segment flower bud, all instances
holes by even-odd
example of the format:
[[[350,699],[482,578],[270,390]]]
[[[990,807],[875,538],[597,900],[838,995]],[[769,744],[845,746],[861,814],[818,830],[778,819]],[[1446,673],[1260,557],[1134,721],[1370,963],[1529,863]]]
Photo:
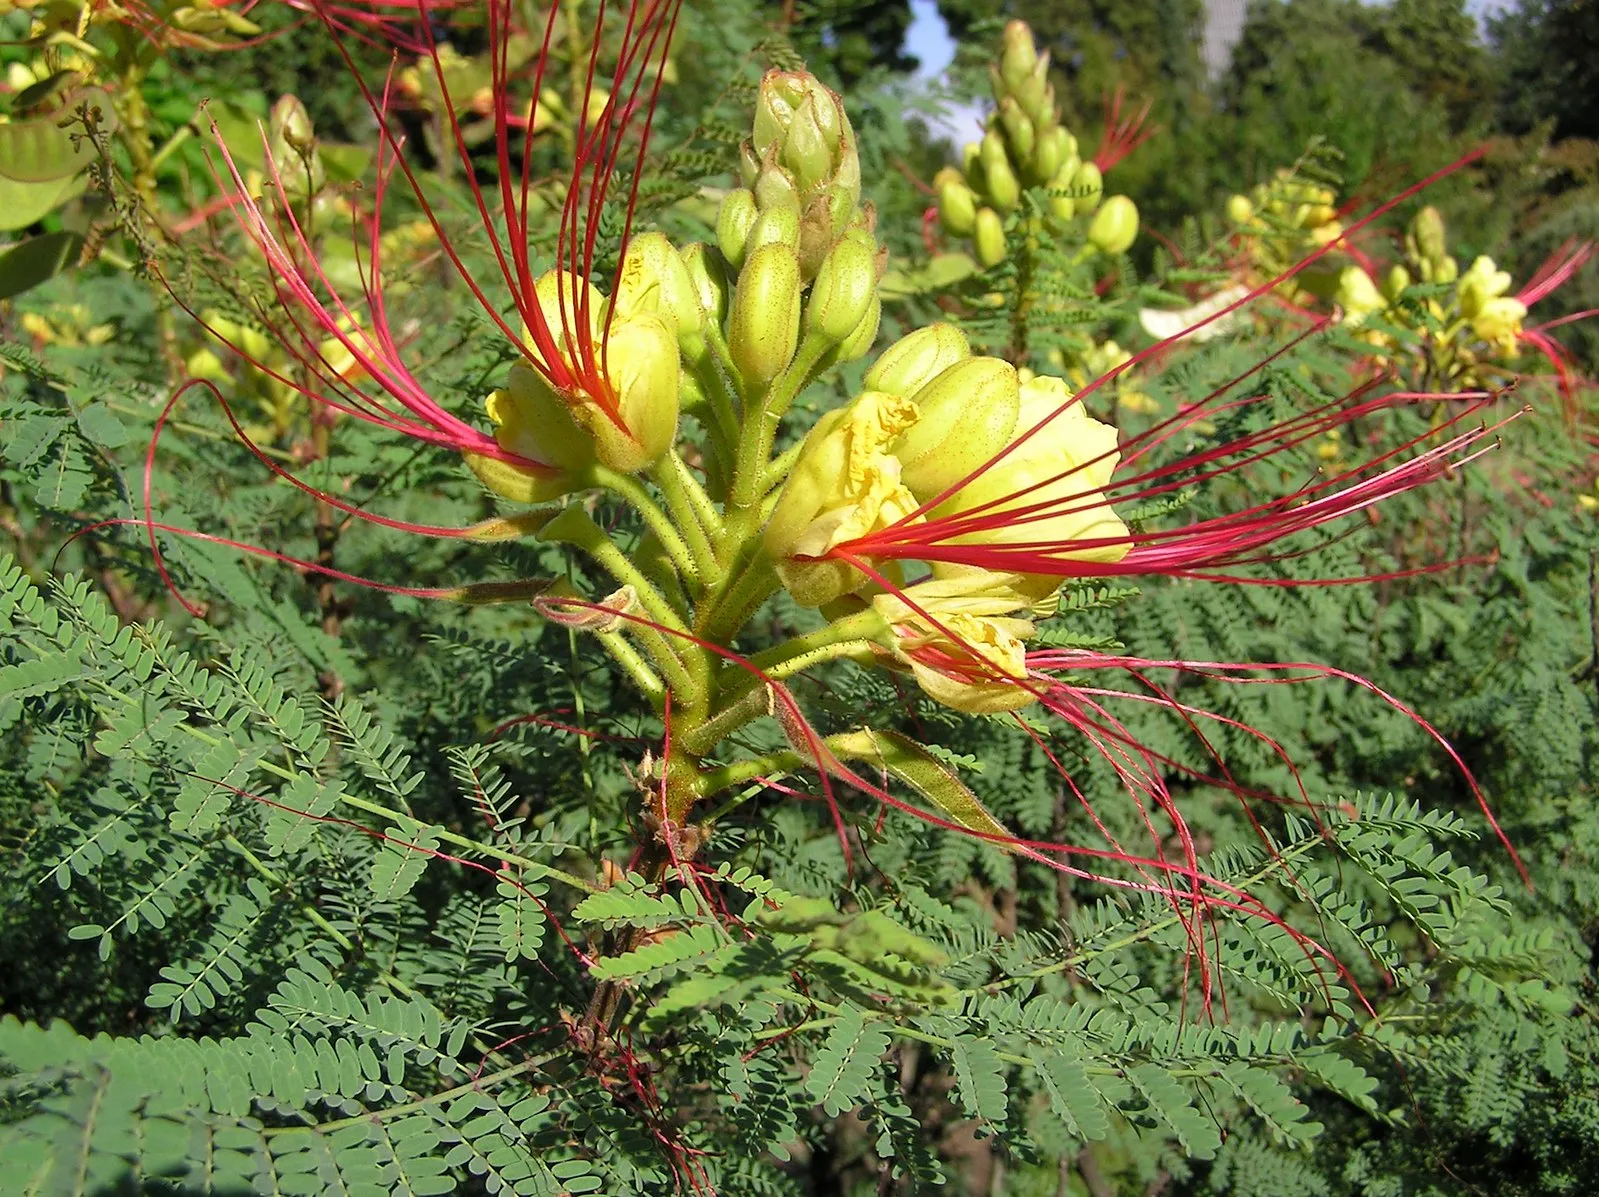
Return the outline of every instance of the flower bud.
[[[573,417],[593,438],[597,459],[612,469],[631,474],[656,462],[675,441],[679,416],[681,368],[676,334],[659,316],[644,314],[612,320],[605,355],[616,408],[616,419],[590,400],[578,403],[573,409]]]
[[[1241,228],[1250,224],[1254,218],[1255,212],[1254,206],[1246,196],[1235,194],[1228,199],[1225,210],[1227,218],[1233,225]]]
[[[1027,172],[1033,182],[1044,184],[1053,179],[1068,156],[1067,140],[1069,136],[1065,128],[1055,125],[1046,136],[1041,131]]]
[[[1089,226],[1087,235],[1089,241],[1105,254],[1112,255],[1123,253],[1132,245],[1138,233],[1139,217],[1135,204],[1127,196],[1117,195],[1108,198],[1095,214]]]
[[[1016,207],[1020,199],[1020,185],[1011,167],[1005,148],[1004,142],[1000,135],[992,131],[984,136],[980,157],[986,193],[994,206],[1002,211],[1008,211]]]
[[[1071,220],[1077,209],[1077,199],[1073,191],[1076,176],[1080,168],[1080,163],[1074,154],[1061,165],[1049,183],[1050,190],[1062,193],[1051,196],[1049,200],[1050,213],[1058,220],[1063,221]]]
[[[938,191],[938,209],[942,225],[950,233],[957,236],[966,236],[971,234],[975,226],[976,214],[976,196],[963,180],[945,181]]]
[[[858,360],[869,352],[877,336],[881,318],[881,300],[874,290],[866,311],[855,328],[834,351],[832,361],[838,363]]]
[[[718,213],[716,232],[718,245],[724,257],[736,270],[743,265],[748,238],[759,214],[753,192],[744,188],[728,192]]]
[[[980,160],[980,142],[969,142],[964,144],[962,152],[962,171],[968,179],[972,178]]]
[[[859,164],[852,132],[840,98],[808,73],[772,70],[764,76],[758,89],[753,142],[756,154],[781,166],[792,177],[802,200],[819,184],[853,174],[858,196]]]
[[[999,216],[992,208],[984,207],[978,211],[974,231],[974,243],[979,263],[986,268],[991,268],[1003,261],[1006,255],[1006,242],[1003,224]]]
[[[1076,214],[1083,215],[1094,211],[1099,204],[1103,191],[1102,171],[1091,160],[1079,164],[1073,183],[1078,192],[1074,205]]]
[[[1337,301],[1344,311],[1344,322],[1358,325],[1372,314],[1385,308],[1386,302],[1382,294],[1368,273],[1359,266],[1352,265],[1345,268],[1339,275],[1336,296]]]
[[[802,275],[807,281],[811,280],[834,244],[852,225],[863,212],[858,203],[858,188],[853,189],[834,182],[815,191],[800,221],[798,233]]]
[[[314,195],[326,186],[326,176],[313,125],[304,104],[293,94],[285,94],[273,105],[269,120],[268,158],[285,193],[291,199],[302,200]]]
[[[798,255],[790,245],[772,242],[751,252],[738,278],[729,321],[728,340],[731,357],[750,390],[762,390],[789,365],[797,348],[801,309],[801,283]]]
[[[1022,86],[1032,73],[1038,62],[1038,56],[1032,30],[1026,22],[1021,20],[1010,20],[1004,27],[999,72],[1007,87],[1014,88]]]
[[[1012,437],[1020,407],[1020,386],[1015,368],[1009,363],[994,357],[973,357],[953,364],[917,391],[912,398],[920,412],[916,422],[892,445],[892,452],[902,461],[902,481],[920,500],[927,501],[966,478],[1001,451]]]
[[[722,262],[710,247],[699,241],[682,248],[680,255],[694,292],[708,322],[720,326],[726,316],[730,289]]]
[[[1382,289],[1385,297],[1390,303],[1397,301],[1403,293],[1411,284],[1411,274],[1402,264],[1396,264],[1390,267],[1385,277]]]
[[[821,265],[804,306],[805,329],[840,344],[852,334],[865,316],[876,293],[877,276],[875,247],[864,234],[851,234],[838,242]]]
[[[637,314],[657,315],[682,339],[692,340],[703,349],[704,311],[681,256],[662,232],[647,232],[631,238],[621,266],[612,306],[619,316],[625,317]]]
[[[746,256],[765,244],[783,244],[797,249],[800,241],[800,215],[797,208],[785,206],[762,208],[750,229],[745,246]]]
[[[1039,55],[1031,71],[1017,83],[1010,86],[1010,91],[1022,108],[1036,122],[1042,122],[1054,106],[1053,92],[1048,79],[1050,55],[1046,52]]]
[[[957,362],[971,358],[970,345],[964,333],[953,324],[939,323],[921,328],[903,337],[883,351],[864,377],[864,386],[869,389],[909,398]]]
[[[1012,97],[1006,96],[999,102],[998,115],[1014,161],[1025,162],[1031,158],[1036,142],[1035,129],[1033,123]]]
[[[1411,233],[1420,257],[1428,261],[1437,262],[1447,256],[1447,243],[1444,223],[1441,215],[1435,207],[1429,205],[1422,208],[1412,220]]]

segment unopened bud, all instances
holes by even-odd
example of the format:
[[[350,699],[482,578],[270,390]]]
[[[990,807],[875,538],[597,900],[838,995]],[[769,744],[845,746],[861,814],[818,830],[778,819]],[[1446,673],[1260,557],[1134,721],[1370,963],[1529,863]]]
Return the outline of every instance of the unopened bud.
[[[682,339],[688,339],[703,347],[704,312],[681,256],[662,232],[647,232],[631,238],[624,257],[612,306],[619,315],[652,314],[658,316]]]
[[[693,242],[681,251],[682,261],[703,312],[710,323],[720,327],[726,315],[730,288],[720,259],[704,243]]]
[[[975,225],[977,205],[975,195],[965,181],[946,181],[938,190],[938,209],[942,225],[950,233],[957,236],[969,236]]]
[[[832,360],[837,363],[858,360],[869,352],[877,336],[881,319],[881,300],[874,290],[866,311],[857,325],[834,352]]]
[[[1383,286],[1383,293],[1390,302],[1395,302],[1411,284],[1410,272],[1402,265],[1395,263],[1386,274]]]
[[[765,244],[783,244],[797,249],[800,241],[800,214],[797,208],[782,206],[762,209],[749,231],[745,246],[746,256]]]
[[[987,196],[995,207],[1003,211],[1010,211],[1020,202],[1020,186],[1008,159],[1003,138],[997,133],[991,131],[984,137],[980,154],[980,159]]]
[[[728,192],[722,203],[718,216],[716,231],[718,245],[724,257],[737,270],[745,260],[748,236],[759,215],[754,194],[745,188]]]
[[[837,243],[821,265],[804,307],[805,329],[840,344],[854,332],[867,312],[876,290],[876,249],[865,234],[852,234]]]
[[[1012,97],[1006,96],[1000,102],[998,108],[999,119],[1010,148],[1012,160],[1016,162],[1025,162],[1031,158],[1036,142],[1034,124]]]
[[[1073,183],[1078,192],[1074,205],[1077,216],[1094,211],[1099,204],[1103,191],[1102,173],[1092,160],[1079,164]]]
[[[1010,20],[1003,30],[1003,39],[999,70],[1004,82],[1011,88],[1020,87],[1032,73],[1039,61],[1032,30],[1026,22],[1021,20]]]
[[[737,280],[728,330],[729,349],[735,365],[751,390],[762,390],[789,365],[797,348],[801,309],[801,282],[798,255],[791,246],[772,242],[751,252]]]
[[[1124,253],[1133,243],[1136,238],[1139,226],[1139,216],[1136,206],[1129,197],[1117,195],[1108,198],[1095,214],[1087,232],[1088,240],[1105,254],[1112,255]]]
[[[1434,207],[1429,205],[1422,208],[1412,220],[1411,233],[1421,257],[1432,262],[1441,261],[1447,254],[1447,244],[1444,222],[1440,212]]]
[[[1226,205],[1226,217],[1234,225],[1241,228],[1251,223],[1255,214],[1254,206],[1247,196],[1236,194],[1229,198]]]
[[[883,352],[863,377],[866,389],[909,398],[954,364],[971,356],[970,346],[965,334],[955,324],[939,323],[921,328],[901,338]]]
[[[1073,191],[1076,176],[1081,166],[1074,154],[1062,165],[1051,179],[1049,185],[1050,189],[1057,193],[1050,196],[1049,205],[1050,212],[1057,220],[1066,221],[1073,217],[1077,209],[1077,200]]]
[[[997,265],[1006,258],[1006,240],[1002,220],[992,208],[984,207],[977,212],[974,233],[974,244],[978,260],[983,267],[990,268]]]
[[[291,93],[282,97],[273,105],[269,121],[268,157],[285,194],[292,199],[302,200],[318,193],[326,184],[325,170],[310,117],[303,103]]]
[[[993,357],[977,357],[959,361],[942,372],[911,396],[920,413],[915,424],[894,443],[893,451],[903,464],[902,481],[919,499],[926,501],[966,479],[1005,447],[1014,430],[1020,405],[1020,382],[1012,364]]]
[[[1032,182],[1043,184],[1053,179],[1068,156],[1067,145],[1068,133],[1064,128],[1057,125],[1052,127],[1046,135],[1041,130],[1029,167],[1029,175]]]
[[[303,103],[293,94],[285,94],[273,105],[269,120],[269,133],[271,141],[281,141],[291,149],[303,153],[308,153],[315,148],[316,138],[313,124]]]

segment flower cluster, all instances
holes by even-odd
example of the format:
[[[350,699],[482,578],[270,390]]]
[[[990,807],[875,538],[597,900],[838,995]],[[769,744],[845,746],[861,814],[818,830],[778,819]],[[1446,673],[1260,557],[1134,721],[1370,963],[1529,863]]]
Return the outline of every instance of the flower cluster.
[[[985,267],[995,266],[1008,255],[1004,216],[1019,210],[1026,187],[1049,188],[1048,211],[1059,222],[1085,217],[1087,241],[1107,255],[1125,252],[1136,238],[1140,221],[1133,201],[1120,194],[1104,199],[1103,173],[1143,140],[1143,113],[1127,122],[1119,121],[1120,96],[1113,114],[1107,113],[1106,139],[1099,152],[1088,161],[1080,157],[1078,139],[1063,125],[1049,77],[1050,55],[1038,52],[1030,26],[1015,19],[1005,26],[1000,60],[989,70],[996,107],[989,117],[982,141],[966,145],[962,168],[947,167],[934,179],[938,218],[948,234],[971,238],[977,260]]]
[[[1526,285],[1512,293],[1512,277],[1486,255],[1477,257],[1464,271],[1449,251],[1444,221],[1435,208],[1425,207],[1413,219],[1404,240],[1404,258],[1381,273],[1372,262],[1347,265],[1339,275],[1336,298],[1345,324],[1360,330],[1358,336],[1378,350],[1382,362],[1397,358],[1432,387],[1449,390],[1501,385],[1516,372],[1517,362],[1530,348],[1548,358],[1569,391],[1571,367],[1562,349],[1542,329],[1525,327],[1529,308],[1569,280],[1594,255],[1594,243],[1569,243],[1551,257]]]

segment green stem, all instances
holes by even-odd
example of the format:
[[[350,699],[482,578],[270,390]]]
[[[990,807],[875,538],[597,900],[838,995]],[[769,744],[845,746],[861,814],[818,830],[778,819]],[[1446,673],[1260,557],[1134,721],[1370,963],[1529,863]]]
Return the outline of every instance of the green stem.
[[[716,535],[721,533],[720,521],[710,501],[674,448],[670,453],[653,467],[651,476],[666,499],[668,509],[677,526],[687,538],[687,546],[694,560],[697,575],[706,586],[713,586],[721,580],[723,570],[707,534]]]
[[[598,638],[602,646],[623,669],[656,710],[663,709],[666,688],[660,677],[620,632],[600,633]]]
[[[593,466],[592,477],[595,483],[620,497],[638,512],[646,524],[657,537],[679,571],[686,577],[698,580],[701,572],[698,560],[680,535],[676,524],[660,507],[636,479],[603,466]]]
[[[698,622],[702,635],[718,644],[727,643],[770,596],[781,588],[781,582],[766,555],[757,549],[754,559],[747,562],[743,568],[734,568],[721,592],[703,607],[704,614]]]
[[[886,626],[882,616],[872,607],[833,621],[819,629],[790,639],[774,647],[753,655],[750,659],[750,664],[767,672],[810,654],[819,649],[835,646],[842,642],[867,640],[880,633]]]
[[[757,757],[749,758],[703,772],[700,779],[700,796],[709,796],[731,787],[762,777],[799,771],[812,763],[806,756],[792,749],[785,749]],[[718,816],[726,811],[717,811]]]

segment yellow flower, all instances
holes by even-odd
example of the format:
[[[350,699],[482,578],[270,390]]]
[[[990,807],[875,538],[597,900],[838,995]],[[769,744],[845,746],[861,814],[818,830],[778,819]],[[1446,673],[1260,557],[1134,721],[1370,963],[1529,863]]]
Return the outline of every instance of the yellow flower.
[[[820,557],[836,546],[909,518],[919,503],[901,480],[901,462],[887,451],[889,444],[914,423],[919,411],[911,399],[868,390],[847,407],[825,414],[809,434],[766,528],[763,541],[786,588],[801,605],[818,606],[858,589],[868,579],[845,563],[795,559]]]
[[[909,668],[924,692],[942,704],[968,714],[994,714],[1018,709],[1036,700],[1036,693],[1021,683],[1028,676],[1024,640],[1034,632],[1032,621],[1009,614],[1027,605],[1027,600],[1012,587],[1019,580],[1013,575],[976,571],[958,577],[921,582],[898,594],[881,594],[873,599],[873,607],[889,626],[889,648],[896,660]]]

